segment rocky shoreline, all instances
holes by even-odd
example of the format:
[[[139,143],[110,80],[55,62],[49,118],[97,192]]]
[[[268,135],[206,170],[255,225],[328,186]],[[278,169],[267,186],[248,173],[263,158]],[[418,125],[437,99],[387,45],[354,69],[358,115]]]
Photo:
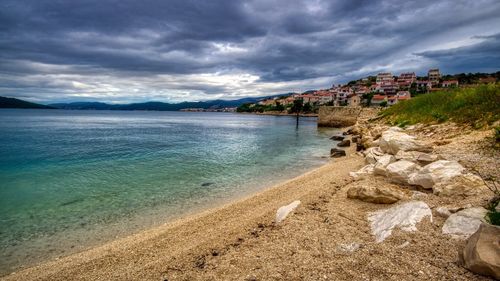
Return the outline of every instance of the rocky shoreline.
[[[361,121],[344,135],[336,137],[336,141],[344,141],[344,147],[333,149],[335,156],[329,163],[308,173],[243,200],[150,230],[77,254],[52,261],[5,276],[3,280],[22,280],[34,278],[38,280],[108,280],[112,279],[169,280],[473,280],[492,280],[495,273],[495,248],[498,238],[484,220],[484,207],[492,197],[492,192],[477,180],[474,169],[480,169],[482,173],[495,173],[499,158],[496,151],[480,156],[480,164],[475,160],[488,142],[492,131],[478,131],[448,124],[435,126],[417,126],[404,129],[391,128],[380,123]],[[477,252],[491,250],[485,257]]]

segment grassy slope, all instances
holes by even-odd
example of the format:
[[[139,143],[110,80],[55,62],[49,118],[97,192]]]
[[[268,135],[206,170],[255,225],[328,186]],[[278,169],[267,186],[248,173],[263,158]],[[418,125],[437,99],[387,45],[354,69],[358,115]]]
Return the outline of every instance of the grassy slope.
[[[446,121],[452,121],[458,123],[466,123],[478,128],[485,125],[489,125],[500,119],[500,83],[495,84],[484,85],[467,88],[452,89],[420,95],[407,101],[401,102],[381,112],[382,116],[391,123],[398,125],[403,125],[419,123],[438,123]]]

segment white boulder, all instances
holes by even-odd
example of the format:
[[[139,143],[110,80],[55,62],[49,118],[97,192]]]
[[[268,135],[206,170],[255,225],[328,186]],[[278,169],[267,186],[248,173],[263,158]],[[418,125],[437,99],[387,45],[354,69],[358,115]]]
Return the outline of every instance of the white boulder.
[[[350,172],[349,174],[354,180],[358,180],[363,179],[371,175],[373,175],[374,169],[374,164],[370,164],[363,167],[359,170],[355,172]]]
[[[276,223],[280,223],[282,221],[287,217],[289,213],[293,212],[300,204],[301,202],[298,200],[296,200],[288,205],[280,207],[277,211],[276,216],[276,220],[275,218]]]
[[[366,149],[364,153],[365,157],[365,161],[369,164],[375,164],[378,160],[378,159],[384,155],[384,152],[378,147],[368,147],[370,148]]]
[[[400,150],[405,151],[418,151],[427,152],[431,151],[431,148],[425,145],[414,137],[402,132],[398,131],[394,129],[389,129],[383,133],[379,141],[379,145],[382,150],[386,153],[396,155]]]
[[[405,160],[413,162],[419,164],[426,165],[441,159],[440,155],[431,154],[423,152],[415,151],[406,151],[400,150],[395,156],[397,160]]]
[[[426,189],[431,189],[436,183],[441,182],[446,182],[453,178],[462,174],[465,168],[456,161],[440,160],[423,167],[419,172],[414,174],[409,178],[408,183],[421,186]]]
[[[386,174],[386,167],[390,164],[396,161],[396,159],[393,155],[387,154],[377,159],[379,160],[375,163],[374,170],[374,174],[377,175],[385,176]]]
[[[374,212],[369,214],[368,219],[372,232],[376,239],[376,242],[379,243],[383,241],[392,234],[392,229],[398,228],[404,231],[417,231],[416,224],[418,223],[424,218],[428,216],[432,223],[432,212],[428,205],[422,201],[411,201],[391,208]]]
[[[455,237],[467,238],[471,235],[477,231],[482,222],[484,222],[487,211],[485,208],[479,207],[475,207],[462,210],[449,216],[445,222],[442,228],[442,233],[451,235]]]
[[[413,174],[419,171],[421,168],[420,166],[412,162],[404,160],[400,160],[390,164],[386,167],[386,176],[390,178],[391,181],[398,183],[404,183],[404,184],[408,183],[409,177]]]
[[[475,195],[487,189],[487,187],[484,182],[480,177],[470,173],[461,174],[446,181],[436,183],[433,187],[433,193],[440,196],[468,196]]]

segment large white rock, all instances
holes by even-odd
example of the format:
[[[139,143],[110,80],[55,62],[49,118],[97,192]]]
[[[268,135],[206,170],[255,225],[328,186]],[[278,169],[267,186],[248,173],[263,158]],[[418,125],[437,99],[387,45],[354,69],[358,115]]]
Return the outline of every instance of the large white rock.
[[[393,155],[387,154],[377,159],[379,160],[375,163],[374,170],[374,174],[377,175],[385,176],[386,174],[386,167],[390,164],[396,161],[396,159]]]
[[[398,228],[404,231],[417,231],[416,224],[418,223],[424,218],[428,216],[432,223],[432,212],[428,205],[422,201],[411,201],[391,208],[374,212],[368,215],[368,219],[372,232],[376,239],[376,242],[379,243],[383,241],[392,234],[392,229]]]
[[[465,168],[456,161],[440,160],[423,167],[419,172],[414,174],[409,178],[408,183],[421,186],[426,189],[431,189],[436,183],[449,181],[449,180],[462,174]]]
[[[287,205],[283,206],[278,209],[276,215],[276,220],[275,218],[276,223],[279,223],[285,219],[288,215],[290,213],[296,209],[300,204],[301,202],[298,200],[297,200]]]
[[[386,153],[396,155],[400,150],[405,151],[418,151],[427,152],[431,151],[431,148],[425,145],[414,137],[402,132],[398,131],[394,129],[389,129],[383,133],[379,141],[379,145],[382,150]]]
[[[405,160],[413,162],[418,164],[425,165],[429,164],[438,160],[442,159],[439,155],[431,154],[423,152],[415,151],[406,151],[400,150],[394,157],[398,160]]]
[[[371,175],[373,175],[374,169],[374,164],[370,164],[363,167],[359,170],[355,172],[350,172],[349,175],[355,180],[360,180],[365,178]]]
[[[375,164],[378,160],[378,159],[384,155],[384,152],[378,147],[369,147],[369,148],[365,150],[364,154],[365,156],[365,160],[367,163],[368,164]]]
[[[454,214],[450,215],[443,225],[442,229],[442,233],[451,235],[455,237],[467,238],[475,232],[477,231],[481,223],[485,221],[485,217],[487,213],[487,209],[480,207],[475,207],[462,210]]]
[[[440,196],[467,196],[476,195],[488,189],[484,182],[480,177],[470,173],[461,174],[448,180],[436,183],[433,187],[433,193]]]
[[[398,183],[408,183],[409,177],[413,174],[419,171],[421,167],[415,163],[408,161],[404,160],[400,160],[390,164],[386,167],[386,176],[392,181]]]

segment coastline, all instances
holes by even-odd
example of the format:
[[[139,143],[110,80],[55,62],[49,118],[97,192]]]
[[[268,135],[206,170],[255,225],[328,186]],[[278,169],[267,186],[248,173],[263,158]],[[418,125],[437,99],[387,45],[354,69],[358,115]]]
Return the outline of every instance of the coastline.
[[[394,228],[391,235],[383,242],[377,241],[368,218],[374,212],[390,209],[392,204],[377,204],[348,198],[349,189],[364,183],[376,186],[396,186],[383,177],[373,176],[357,182],[348,173],[365,166],[365,158],[350,145],[346,157],[332,159],[327,164],[245,198],[107,243],[101,246],[25,269],[0,278],[6,280],[72,280],[253,280],[371,280],[375,277],[381,280],[493,280],[469,271],[457,263],[459,250],[463,248],[464,240],[458,237],[451,238],[442,232],[442,227],[447,218],[438,213],[438,206],[479,206],[492,195],[487,192],[464,198],[438,196],[430,192],[425,193],[402,189],[409,197],[401,203],[417,200],[431,208],[432,219],[419,222],[416,231],[409,232]],[[486,140],[492,131],[467,131],[463,134],[454,134],[459,130],[463,133],[463,128],[452,128],[448,125],[440,125],[440,137],[453,137],[447,143],[434,146],[435,152],[445,154],[447,159],[461,160],[468,166],[474,165],[474,153],[463,154],[456,148],[470,145],[473,152],[482,148],[480,142]],[[297,200],[301,203],[283,222],[275,223],[276,210]],[[416,128],[410,131],[430,143],[435,141],[427,136],[427,131]],[[495,166],[489,163],[481,169]],[[492,158],[487,161],[498,162],[497,158]]]
[[[179,258],[191,259],[214,248],[224,247],[233,240],[238,241],[240,236],[246,236],[248,229],[261,224],[270,225],[273,221],[273,217],[277,208],[297,199],[301,200],[306,196],[326,187],[314,186],[306,182],[317,180],[328,174],[332,174],[340,182],[349,181],[348,172],[360,166],[362,162],[362,157],[352,154],[348,157],[338,160],[332,160],[321,166],[296,177],[272,186],[254,194],[201,212],[192,214],[140,232],[64,257],[44,262],[36,266],[16,271],[1,278],[3,280],[22,280],[34,275],[40,280],[65,280],[75,278],[99,280],[131,277],[157,279],[160,269],[155,270],[153,264],[173,263],[174,268]],[[157,255],[147,251],[155,249],[161,258],[156,259]],[[134,264],[134,272],[131,276],[130,264]],[[138,264],[139,260],[142,265],[143,269]]]

